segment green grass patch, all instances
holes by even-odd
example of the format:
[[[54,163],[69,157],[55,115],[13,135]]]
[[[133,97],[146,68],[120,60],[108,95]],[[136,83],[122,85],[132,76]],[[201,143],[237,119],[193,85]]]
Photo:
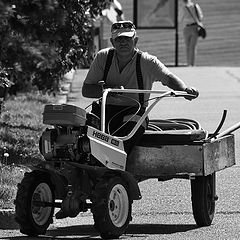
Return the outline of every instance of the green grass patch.
[[[22,95],[10,99],[5,102],[0,117],[0,158],[3,159],[3,155],[6,151],[9,155],[7,160],[9,164],[25,164],[32,163],[36,161],[42,160],[42,156],[39,152],[38,145],[39,139],[43,131],[46,127],[42,122],[42,115],[45,104],[55,102],[54,98],[47,95],[42,95],[39,93],[30,93]]]
[[[50,96],[41,94],[37,92],[29,93],[10,98],[5,102],[0,115],[0,208],[13,208],[13,202],[15,198],[17,189],[17,183],[19,183],[23,177],[24,173],[28,170],[27,166],[36,164],[38,162],[43,160],[43,158],[39,151],[39,139],[43,131],[46,127],[42,122],[42,115],[45,104],[56,102],[56,99]]]
[[[14,200],[16,197],[17,188],[17,184],[21,181],[23,177],[25,172],[30,170],[28,168],[21,166],[16,166],[12,164],[13,165],[4,165],[0,166],[0,187],[1,185],[0,194],[0,208],[3,209],[7,209],[14,208]]]

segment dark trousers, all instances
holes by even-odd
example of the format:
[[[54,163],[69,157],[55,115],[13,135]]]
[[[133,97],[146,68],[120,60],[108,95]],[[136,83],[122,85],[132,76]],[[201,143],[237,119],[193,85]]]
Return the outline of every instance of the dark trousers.
[[[137,119],[141,117],[144,113],[145,112],[145,108],[141,108],[139,111],[137,107],[119,106],[111,105],[107,105],[106,108],[106,123],[105,127],[107,133],[112,135],[121,137],[126,136],[128,135],[137,123]],[[146,128],[147,124],[147,119],[146,119],[143,125],[141,125],[133,136],[128,140],[124,141],[124,146],[125,152],[129,155],[134,146],[138,143],[142,136]],[[100,118],[101,114],[101,110],[100,105],[96,104],[92,106],[92,113],[96,115]],[[126,120],[129,116],[130,120],[126,122]],[[136,116],[131,119],[132,115],[136,115]]]

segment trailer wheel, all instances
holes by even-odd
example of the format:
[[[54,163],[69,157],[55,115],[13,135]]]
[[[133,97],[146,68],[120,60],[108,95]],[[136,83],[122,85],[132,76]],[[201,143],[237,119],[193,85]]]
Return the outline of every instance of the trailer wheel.
[[[215,209],[215,196],[216,188],[215,190],[216,182],[215,173],[212,174],[207,176],[203,176],[197,177],[193,180],[191,180],[191,186],[192,202],[192,206],[194,218],[196,222],[199,227],[206,226],[210,226],[214,217]]]
[[[103,239],[110,239],[117,238],[123,234],[126,230],[128,226],[131,219],[132,202],[129,198],[128,188],[125,182],[119,177],[114,177],[109,179],[105,179],[98,183],[95,190],[95,196],[93,202],[93,206],[92,211],[95,224],[94,225],[96,229],[100,234]]]
[[[43,234],[45,234],[48,227],[53,221],[52,219],[54,210],[54,203],[55,199],[53,187],[48,175],[35,171],[36,172],[26,173],[22,181],[18,186],[17,196],[15,202],[15,220],[19,223],[20,227],[20,232],[29,236],[37,236]],[[47,202],[52,203],[52,206],[43,206],[38,202]]]

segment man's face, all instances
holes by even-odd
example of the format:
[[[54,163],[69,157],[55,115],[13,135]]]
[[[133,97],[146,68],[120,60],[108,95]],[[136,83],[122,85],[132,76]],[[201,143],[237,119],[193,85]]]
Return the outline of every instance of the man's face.
[[[115,48],[118,54],[125,55],[129,54],[133,52],[137,42],[138,38],[136,36],[132,37],[121,36],[114,39],[111,39],[111,42]]]

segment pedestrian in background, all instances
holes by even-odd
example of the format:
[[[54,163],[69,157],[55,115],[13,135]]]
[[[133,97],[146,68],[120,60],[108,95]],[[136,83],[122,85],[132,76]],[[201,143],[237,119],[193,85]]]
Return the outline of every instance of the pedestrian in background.
[[[124,15],[122,7],[120,3],[116,0],[111,0],[106,8],[102,11],[100,19],[99,36],[99,40],[100,44],[99,49],[102,49],[111,46],[110,38],[111,36],[109,29],[113,23],[124,20]]]
[[[197,46],[198,36],[198,23],[201,23],[203,18],[203,14],[199,4],[195,3],[191,0],[183,0],[183,5],[181,9],[180,8],[179,20],[183,25],[183,33],[186,49],[187,66],[194,66],[195,64]]]

